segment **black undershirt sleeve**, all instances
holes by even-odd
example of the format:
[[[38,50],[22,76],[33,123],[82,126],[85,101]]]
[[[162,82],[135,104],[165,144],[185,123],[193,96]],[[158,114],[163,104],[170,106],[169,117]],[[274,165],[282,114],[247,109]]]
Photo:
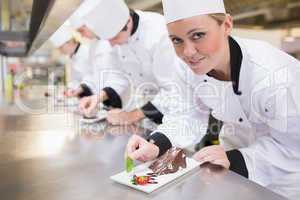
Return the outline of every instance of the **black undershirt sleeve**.
[[[239,150],[231,150],[226,152],[228,159],[230,162],[230,170],[246,178],[248,178],[248,170],[246,166],[246,164],[244,158],[242,154]]]
[[[114,89],[110,87],[107,87],[102,90],[105,91],[108,97],[108,100],[104,101],[103,104],[108,107],[118,108],[122,108],[122,101],[120,96]]]
[[[156,132],[150,136],[149,137],[147,140],[150,142],[151,142],[157,146],[158,146],[159,150],[159,154],[158,157],[159,157],[165,153],[166,151],[172,147],[172,145],[169,139],[168,138],[168,137],[163,134],[159,132]]]
[[[145,116],[157,124],[162,124],[163,114],[150,102],[148,102],[148,103],[144,105],[141,109]]]

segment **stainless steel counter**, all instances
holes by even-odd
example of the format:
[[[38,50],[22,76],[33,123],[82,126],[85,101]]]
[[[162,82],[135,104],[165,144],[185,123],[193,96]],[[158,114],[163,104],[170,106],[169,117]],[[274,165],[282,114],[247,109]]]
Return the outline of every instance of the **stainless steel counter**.
[[[137,134],[146,135],[148,131],[135,127],[113,127],[103,123],[90,127],[81,127],[78,122],[78,116],[70,113],[53,113],[40,115],[7,115],[0,117],[0,198],[4,200],[78,200],[96,200],[103,199],[107,200],[114,199],[118,200],[163,199],[196,199],[223,200],[242,199],[246,200],[261,199],[280,200],[284,198],[254,183],[231,172],[209,165],[204,165],[186,176],[149,195],[143,193],[115,183],[108,178],[124,169],[124,150],[129,136],[133,133]]]

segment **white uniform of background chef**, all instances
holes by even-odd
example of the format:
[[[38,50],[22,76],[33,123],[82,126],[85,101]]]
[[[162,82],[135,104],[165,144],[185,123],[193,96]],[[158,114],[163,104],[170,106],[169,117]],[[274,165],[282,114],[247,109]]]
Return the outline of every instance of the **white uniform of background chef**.
[[[183,90],[192,89],[192,95],[183,97],[194,103],[198,107],[193,107],[184,113],[165,117],[159,129],[151,135],[148,142],[137,136],[132,137],[128,144],[128,155],[135,159],[142,159],[144,155],[148,160],[162,154],[172,145],[183,147],[194,144],[201,139],[206,132],[202,122],[207,122],[207,110],[212,110],[212,115],[224,123],[220,135],[221,145],[210,146],[202,149],[194,155],[195,159],[220,165],[230,169],[248,178],[281,194],[299,200],[300,167],[300,64],[298,60],[264,42],[230,37],[232,22],[230,15],[223,15],[215,13],[226,13],[222,0],[201,1],[197,0],[163,0],[165,16],[168,24],[169,32],[178,56],[184,60],[190,67],[194,74],[184,64],[178,70],[181,75],[177,81],[181,80]]]
[[[110,65],[105,70],[99,71],[98,75],[104,77],[102,84],[102,90],[99,95],[81,100],[81,108],[86,112],[90,112],[100,102],[115,107],[121,107],[130,112],[120,111],[119,109],[109,112],[108,121],[115,124],[129,124],[138,121],[146,116],[159,124],[162,118],[162,99],[172,77],[172,68],[176,63],[176,56],[172,45],[168,37],[164,17],[156,13],[129,10],[126,4],[121,0],[101,0],[92,12],[88,14],[85,19],[87,26],[101,39],[108,39],[113,47]],[[134,100],[140,99],[135,97],[139,95],[146,96],[147,102],[138,103]],[[130,111],[135,108],[137,109]]]
[[[111,48],[107,41],[99,41],[93,33],[87,29],[82,18],[96,5],[97,1],[93,0],[85,0],[73,14],[69,17],[71,27],[81,34],[80,41],[81,45],[77,54],[78,60],[85,61],[79,70],[85,71],[81,80],[80,85],[76,89],[71,96],[75,96],[79,95],[80,97],[89,96],[99,91],[97,84],[99,81],[95,75],[95,70],[97,70],[97,64],[104,64],[99,61],[99,57],[103,57],[103,61],[105,56],[105,55],[109,53]],[[98,60],[97,58],[98,63],[95,63],[95,58],[97,54]],[[80,53],[84,50],[84,54]]]
[[[70,56],[71,60],[71,79],[69,83],[68,82],[68,87],[69,89],[67,93],[73,93],[79,86],[85,75],[88,71],[87,67],[88,59],[89,47],[83,44],[79,44],[81,43],[76,39],[76,35],[78,35],[75,30],[71,27],[71,24],[69,20],[68,20],[54,33],[50,39],[50,40],[54,46],[60,50],[60,52],[68,56]]]

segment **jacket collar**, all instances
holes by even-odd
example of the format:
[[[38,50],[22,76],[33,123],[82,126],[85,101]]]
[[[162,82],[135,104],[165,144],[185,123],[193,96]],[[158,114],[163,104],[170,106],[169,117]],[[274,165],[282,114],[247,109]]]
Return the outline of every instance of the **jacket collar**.
[[[71,58],[75,56],[79,50],[79,49],[81,45],[81,43],[78,43],[76,48],[71,56]]]
[[[140,17],[137,12],[136,12],[133,10],[131,10],[130,13],[131,16],[133,21],[133,28],[131,34],[132,37],[136,32],[139,26]]]
[[[229,43],[230,57],[231,79],[233,90],[236,95],[241,95],[241,93],[239,90],[239,81],[241,68],[242,64],[243,56],[241,48],[237,42],[231,37],[229,37]],[[207,72],[207,76],[211,77],[212,76],[208,73]]]
[[[234,93],[237,95],[241,95],[241,93],[239,90],[239,85],[240,73],[242,64],[243,56],[241,48],[237,42],[231,37],[229,37],[230,58],[231,74],[231,79],[233,86]]]

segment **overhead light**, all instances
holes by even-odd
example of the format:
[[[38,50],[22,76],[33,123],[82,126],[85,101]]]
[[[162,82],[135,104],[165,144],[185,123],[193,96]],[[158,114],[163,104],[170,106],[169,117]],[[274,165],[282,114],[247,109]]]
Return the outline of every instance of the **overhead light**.
[[[26,43],[25,42],[17,41],[1,41],[3,45],[4,44],[6,47],[11,48],[22,48],[26,46]]]
[[[300,37],[300,28],[292,28],[291,31],[291,35],[295,37]]]
[[[285,42],[295,42],[295,37],[291,36],[286,36],[284,39]]]

